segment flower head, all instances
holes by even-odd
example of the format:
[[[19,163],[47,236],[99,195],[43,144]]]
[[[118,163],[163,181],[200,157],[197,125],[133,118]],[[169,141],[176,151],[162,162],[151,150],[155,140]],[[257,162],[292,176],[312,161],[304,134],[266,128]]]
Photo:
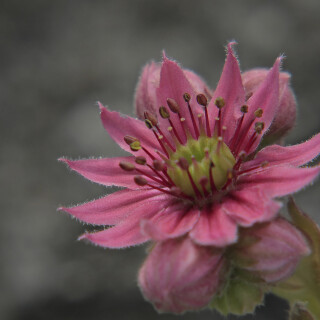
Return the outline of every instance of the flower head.
[[[250,227],[256,223],[270,221],[276,216],[282,204],[274,199],[297,191],[314,180],[320,172],[320,166],[308,167],[303,166],[319,155],[320,148],[320,134],[299,145],[287,147],[272,145],[259,150],[260,141],[270,128],[278,112],[279,100],[279,72],[281,58],[277,59],[251,96],[247,96],[242,81],[239,65],[230,43],[228,47],[227,57],[218,86],[212,94],[203,81],[192,72],[181,69],[177,63],[164,56],[161,66],[153,63],[144,68],[136,93],[136,111],[139,119],[124,117],[99,103],[102,123],[109,134],[122,148],[133,155],[107,159],[94,159],[73,161],[62,158],[71,168],[90,180],[107,186],[114,185],[126,188],[103,198],[74,207],[62,209],[86,223],[113,226],[102,231],[84,234],[81,238],[108,248],[118,248],[136,245],[152,240],[161,242],[184,237],[188,247],[203,246],[222,248],[238,242],[238,227]],[[177,241],[157,244],[143,270],[156,259],[154,252],[172,257],[166,248]],[[141,283],[146,283],[147,271],[141,271]],[[202,255],[208,249],[202,248],[198,255]],[[142,285],[144,293],[150,291]],[[181,248],[177,245],[177,256]]]

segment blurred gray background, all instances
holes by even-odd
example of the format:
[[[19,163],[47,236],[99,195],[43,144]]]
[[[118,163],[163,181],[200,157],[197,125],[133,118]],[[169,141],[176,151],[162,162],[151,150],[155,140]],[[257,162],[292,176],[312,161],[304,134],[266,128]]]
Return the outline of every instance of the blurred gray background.
[[[116,110],[132,115],[133,96],[137,79],[143,65],[151,59],[161,60],[161,49],[166,49],[167,54],[203,76],[212,88],[217,82],[225,59],[224,45],[233,38],[239,42],[237,49],[243,71],[258,66],[270,67],[279,54],[286,53],[284,68],[293,74],[292,82],[299,102],[299,115],[296,129],[289,136],[288,143],[295,143],[308,138],[320,130],[319,82],[320,70],[320,0],[259,1],[255,0],[199,1],[165,0],[90,1],[82,0],[72,1],[46,0],[10,1],[0,0],[0,67],[1,146],[0,159],[1,199],[0,268],[1,272],[0,319],[8,320],[33,319],[176,319],[171,315],[158,315],[148,303],[144,302],[136,284],[136,273],[145,256],[145,246],[123,250],[106,250],[76,241],[78,235],[88,228],[66,215],[56,212],[57,206],[74,204],[102,196],[113,191],[90,183],[57,162],[57,157],[66,156],[73,159],[91,157],[120,155],[121,151],[103,130],[95,102],[99,100]],[[268,295],[265,307],[258,308],[256,314],[242,319],[285,319],[287,304],[279,299]],[[314,186],[299,193],[296,197],[298,204],[320,222],[319,199],[320,185],[318,181]],[[210,311],[185,314],[182,319],[222,319],[217,313]]]

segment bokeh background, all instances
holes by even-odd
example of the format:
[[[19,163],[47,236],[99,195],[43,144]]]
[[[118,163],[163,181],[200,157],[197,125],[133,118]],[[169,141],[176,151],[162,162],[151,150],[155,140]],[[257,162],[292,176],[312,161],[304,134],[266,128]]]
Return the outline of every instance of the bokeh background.
[[[141,0],[94,1],[84,0],[70,1],[30,0],[26,1],[0,0],[0,7],[0,122],[1,141],[0,162],[1,199],[0,268],[1,272],[0,319],[8,320],[41,319],[176,319],[171,315],[158,315],[148,303],[144,302],[136,284],[137,271],[145,255],[145,246],[123,250],[106,250],[76,241],[78,235],[88,228],[64,214],[55,212],[58,206],[76,204],[114,191],[90,183],[57,162],[57,157],[64,156],[74,159],[96,156],[114,156],[123,154],[103,130],[95,102],[99,100],[116,110],[133,115],[133,96],[137,79],[143,65],[151,59],[161,60],[161,49],[166,49],[167,54],[181,62],[184,67],[194,70],[203,76],[212,88],[216,85],[223,65],[225,54],[224,47],[228,40],[236,39],[239,44],[237,48],[243,70],[258,66],[270,67],[278,55],[284,52],[287,56],[283,68],[293,74],[292,83],[299,101],[299,115],[297,125],[288,138],[288,143],[295,143],[308,138],[320,130],[319,80],[320,72],[320,0],[223,1]],[[320,183],[318,182],[295,196],[299,205],[320,223],[319,200]],[[268,295],[264,307],[258,308],[256,314],[242,319],[286,319],[286,302]],[[222,319],[217,313],[210,311],[185,314],[182,319]]]

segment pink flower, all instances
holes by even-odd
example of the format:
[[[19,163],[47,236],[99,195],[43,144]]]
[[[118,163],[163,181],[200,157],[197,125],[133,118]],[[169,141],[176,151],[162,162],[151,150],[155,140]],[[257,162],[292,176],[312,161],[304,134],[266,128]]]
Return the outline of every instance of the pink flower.
[[[79,239],[86,239],[97,245],[110,248],[119,248],[137,245],[150,240],[159,241],[140,273],[140,285],[147,298],[176,312],[205,305],[218,287],[217,273],[208,273],[205,268],[211,266],[207,253],[210,247],[222,248],[238,242],[238,227],[249,227],[259,222],[266,222],[275,218],[281,205],[276,199],[297,191],[313,181],[320,172],[320,166],[308,167],[304,166],[320,154],[320,134],[299,145],[287,147],[272,145],[260,150],[258,148],[261,140],[272,124],[277,114],[279,103],[279,71],[281,58],[277,59],[259,86],[247,100],[238,63],[230,42],[226,60],[219,83],[212,97],[204,82],[192,72],[181,69],[177,63],[164,56],[161,67],[153,63],[144,68],[136,93],[136,111],[140,119],[134,119],[109,110],[99,103],[102,121],[106,130],[117,143],[133,156],[102,159],[72,160],[62,159],[71,168],[90,180],[108,186],[114,185],[126,188],[103,198],[71,208],[60,208],[80,220],[90,224],[112,226],[102,231],[82,235]],[[177,259],[186,249],[190,250],[191,266],[197,268],[204,261],[203,271],[199,271],[199,277],[192,278],[195,282],[186,284],[185,288],[201,287],[204,277],[209,279],[202,298],[186,307],[186,300],[179,294],[183,288],[181,280],[190,272]],[[158,269],[167,280],[177,276],[174,288],[166,283],[161,284],[157,281],[150,285],[151,266],[160,259]],[[161,301],[161,289],[170,291],[170,295],[179,301]],[[185,237],[182,243],[175,239]],[[197,292],[191,290],[190,298]]]
[[[212,297],[218,290],[224,282],[226,274],[226,262],[222,255],[222,252],[211,247],[199,246],[194,243],[188,236],[183,238],[166,240],[162,242],[158,242],[149,255],[139,272],[139,283],[144,296],[152,302],[159,311],[166,312],[181,313],[188,310],[203,308],[211,301]]]
[[[296,115],[296,100],[293,92],[290,86],[290,81],[291,75],[286,72],[280,72],[279,79],[279,93],[278,110],[270,127],[264,138],[268,137],[268,140],[275,141],[284,136],[295,125]],[[268,73],[268,69],[256,68],[243,73],[242,76],[242,80],[245,90],[247,97],[252,95],[259,87],[266,77]]]
[[[241,241],[233,247],[234,261],[235,265],[249,271],[268,283],[279,282],[292,275],[302,257],[309,255],[311,251],[303,235],[291,224],[283,218],[278,218],[273,221],[265,224],[259,224],[251,228],[242,230]]]
[[[99,232],[81,236],[104,247],[117,248],[136,245],[152,239],[157,241],[179,237],[188,234],[197,244],[221,247],[237,242],[237,226],[249,227],[255,223],[271,220],[278,212],[280,204],[274,199],[297,191],[314,180],[320,171],[320,167],[300,167],[319,155],[320,147],[320,133],[301,145],[286,147],[275,145],[269,146],[258,152],[259,142],[272,123],[277,111],[279,92],[279,69],[281,58],[277,59],[265,79],[251,97],[246,102],[238,62],[229,43],[227,58],[220,80],[212,98],[208,103],[205,96],[194,91],[184,71],[173,61],[165,57],[162,64],[159,86],[155,92],[140,85],[139,90],[147,90],[136,95],[153,94],[150,101],[157,101],[158,109],[156,114],[153,108],[144,113],[145,121],[121,116],[118,112],[110,111],[99,103],[103,125],[114,140],[133,156],[104,159],[94,159],[73,161],[62,158],[71,168],[92,181],[108,186],[115,185],[127,188],[100,199],[74,207],[63,209],[86,223],[115,226]],[[199,87],[206,87],[198,81]],[[142,114],[140,105],[138,113]]]

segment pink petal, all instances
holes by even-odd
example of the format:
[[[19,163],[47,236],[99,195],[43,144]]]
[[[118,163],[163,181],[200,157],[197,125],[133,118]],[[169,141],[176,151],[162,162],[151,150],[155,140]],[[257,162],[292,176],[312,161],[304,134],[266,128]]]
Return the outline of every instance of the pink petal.
[[[190,238],[186,237],[181,239],[173,239],[157,243],[150,253],[139,272],[139,284],[145,298],[153,303],[156,308],[159,312],[165,312],[182,313],[189,310],[194,310],[202,308],[208,305],[215,293],[217,293],[221,285],[224,281],[225,261],[222,256],[221,252],[212,250],[212,248],[195,245]]]
[[[169,60],[165,55],[164,57],[161,69],[160,79],[160,83],[159,87],[157,91],[158,103],[159,107],[160,105],[167,106],[167,99],[170,98],[175,100],[179,104],[181,117],[186,118],[185,123],[194,137],[194,130],[191,119],[189,113],[187,105],[183,98],[184,93],[189,93],[191,97],[190,104],[195,116],[199,113],[203,112],[199,105],[197,104],[196,100],[196,96],[192,87],[190,83],[186,77],[183,71],[175,61]],[[181,125],[180,120],[177,114],[171,113],[171,119],[182,141],[185,141],[185,135],[182,129]],[[163,120],[166,121],[166,126],[168,126],[167,120]],[[163,121],[160,118],[159,121]]]
[[[257,155],[254,160],[244,163],[242,169],[245,170],[258,165],[264,162],[268,162],[269,166],[284,165],[300,166],[305,164],[311,161],[319,155],[320,151],[320,133],[309,140],[303,143],[297,145],[284,147],[283,146],[275,145],[268,146],[261,150]]]
[[[214,206],[209,210],[204,210],[201,212],[200,219],[190,233],[190,237],[197,243],[201,245],[208,245],[220,247],[223,247],[236,242],[237,240],[237,226],[234,220],[225,213],[223,209],[223,204]]]
[[[254,273],[258,273],[265,281],[270,282],[279,281],[290,276],[293,272],[302,257],[310,254],[310,250],[304,237],[297,229],[284,219],[278,218],[270,223],[261,225],[250,229],[245,229],[242,237],[255,237],[259,239],[259,241],[246,247],[240,248],[237,254],[246,258],[255,262],[247,267],[244,267]]]
[[[228,44],[227,50],[228,50],[227,56],[221,76],[217,87],[215,91],[212,99],[208,107],[210,122],[214,124],[214,120],[218,113],[218,109],[215,105],[216,98],[221,97],[225,100],[225,105],[222,110],[222,125],[226,126],[227,130],[224,136],[224,140],[228,142],[235,130],[237,117],[238,119],[241,115],[240,111],[240,107],[245,103],[245,92],[242,83],[238,60],[236,58],[233,52],[232,46],[236,43],[232,42]]]
[[[125,171],[118,166],[120,161],[130,162],[134,163],[134,157],[118,157],[114,158],[89,159],[79,160],[72,161],[64,158],[58,159],[64,162],[73,170],[77,172],[86,178],[94,182],[107,186],[111,186],[113,185],[137,189],[138,188],[133,178],[137,173],[135,170],[131,171]],[[150,170],[144,168],[142,169],[152,175],[154,174]]]
[[[150,200],[146,201],[132,209],[131,214],[125,219],[115,226],[105,230],[99,232],[93,233],[86,233],[82,235],[79,239],[86,239],[97,245],[110,248],[120,248],[137,245],[145,242],[149,240],[149,237],[141,233],[140,228],[140,220],[149,218],[156,213],[161,210],[166,203],[161,200]]]
[[[132,213],[132,209],[143,204],[147,201],[159,199],[163,199],[164,202],[168,197],[155,190],[135,190],[125,189],[113,193],[105,197],[80,205],[69,208],[63,207],[59,209],[68,213],[84,222],[97,225],[112,225],[117,224]]]
[[[280,56],[275,62],[265,79],[247,103],[249,107],[248,112],[245,116],[245,120],[242,127],[243,128],[240,134],[243,135],[246,129],[250,124],[253,119],[255,118],[254,113],[257,109],[261,108],[263,110],[263,114],[261,118],[258,118],[257,122],[264,122],[264,128],[263,133],[267,131],[273,120],[275,116],[278,107],[279,97],[279,71],[281,60]],[[249,138],[255,133],[254,125],[252,125],[242,147],[244,149],[247,143]],[[248,152],[249,153],[255,150],[259,143],[263,135],[264,134],[259,134],[257,139]]]
[[[135,102],[135,110],[138,118],[144,120],[144,112],[147,111],[153,114],[157,114],[157,110],[159,106],[157,105],[157,101],[156,90],[159,85],[160,75],[160,70],[161,66],[156,63],[152,62],[144,67],[136,89]]]
[[[103,125],[106,130],[115,141],[125,150],[135,155],[146,155],[142,149],[134,153],[123,139],[127,135],[132,136],[140,140],[141,145],[146,148],[153,154],[154,154],[153,150],[160,148],[159,144],[156,139],[151,130],[147,128],[144,122],[140,120],[129,117],[121,116],[121,114],[117,112],[108,110],[107,108],[103,107],[101,103],[98,103],[100,108],[100,114]]]
[[[194,92],[197,94],[204,94],[207,96],[208,100],[211,99],[212,94],[210,89],[208,87],[204,80],[198,75],[192,71],[187,69],[184,69],[183,71],[187,79],[193,88]]]
[[[185,208],[185,204],[179,204],[177,205],[172,205],[165,210],[160,212],[149,220],[143,221],[141,226],[142,228],[142,232],[144,233],[154,240],[158,241],[162,241],[171,238],[175,238],[183,235],[190,231],[199,219],[199,209],[189,208],[191,209]]]
[[[297,191],[304,187],[310,183],[317,177],[320,172],[320,166],[307,168],[298,168],[292,167],[278,166],[276,167],[272,167],[258,173],[250,174],[239,177],[237,184],[243,189],[251,187],[257,187],[262,188],[264,192],[272,197],[278,197],[286,195]]]
[[[258,222],[263,222],[272,219],[278,212],[281,206],[280,204],[272,200],[263,193],[261,189],[255,188],[250,188],[245,190],[235,191],[231,192],[226,198],[223,202],[223,210],[234,220],[241,226],[249,227]],[[272,202],[272,205],[269,203]]]

